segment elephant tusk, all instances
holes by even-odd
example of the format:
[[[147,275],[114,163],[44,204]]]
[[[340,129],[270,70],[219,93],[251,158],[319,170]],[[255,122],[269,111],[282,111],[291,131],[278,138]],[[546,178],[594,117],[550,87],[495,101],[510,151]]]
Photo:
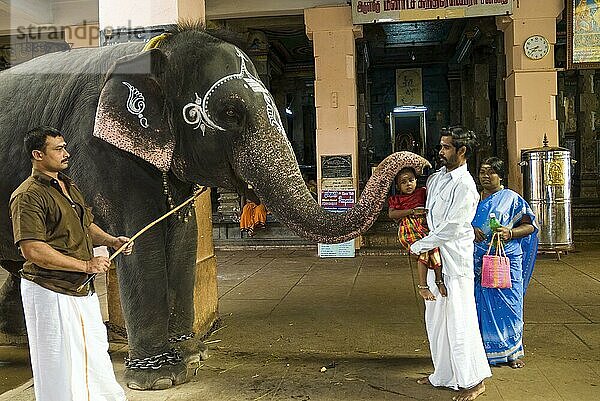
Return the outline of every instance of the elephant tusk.
[[[109,257],[109,261],[111,261],[122,252],[129,246],[140,236],[155,225],[175,213],[186,205],[193,201],[201,194],[206,191],[207,187],[205,186],[198,190],[189,198],[176,207],[171,210],[152,222],[147,225],[130,238],[130,240],[124,244],[114,253]],[[80,291],[96,277],[97,273],[94,273],[80,285],[77,289],[78,293]]]

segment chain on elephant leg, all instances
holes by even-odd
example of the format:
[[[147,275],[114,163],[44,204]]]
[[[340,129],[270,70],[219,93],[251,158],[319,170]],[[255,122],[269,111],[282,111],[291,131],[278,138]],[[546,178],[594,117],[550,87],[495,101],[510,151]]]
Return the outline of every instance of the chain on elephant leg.
[[[188,368],[194,369],[198,367],[201,360],[206,360],[209,356],[207,347],[200,338],[195,337],[195,333],[184,334],[172,337],[169,340],[170,343],[175,344],[176,349],[181,353],[183,361]]]
[[[184,383],[188,380],[187,369],[180,353],[176,349],[171,349],[170,351],[160,354],[144,358],[125,358],[125,379],[129,388],[136,390],[160,390]]]

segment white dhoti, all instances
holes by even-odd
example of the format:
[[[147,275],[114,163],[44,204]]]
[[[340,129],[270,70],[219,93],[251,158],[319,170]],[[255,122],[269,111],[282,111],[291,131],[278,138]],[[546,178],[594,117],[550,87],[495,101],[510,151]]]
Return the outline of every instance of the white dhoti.
[[[115,379],[113,368],[108,352],[108,345],[106,329],[102,321],[97,294],[83,297],[75,297],[57,293],[44,288],[26,279],[21,279],[21,290],[25,315],[33,374],[36,401],[126,401],[124,391]]]
[[[434,373],[429,376],[429,380],[432,385],[447,387],[457,390],[461,388],[471,388],[492,375],[483,346],[478,324],[476,307],[474,297],[474,285],[472,277],[443,275],[448,294],[448,297],[442,297],[439,292],[435,283],[435,274],[433,270],[429,270],[427,279],[430,290],[436,296],[436,301],[426,301],[425,320],[434,369]]]

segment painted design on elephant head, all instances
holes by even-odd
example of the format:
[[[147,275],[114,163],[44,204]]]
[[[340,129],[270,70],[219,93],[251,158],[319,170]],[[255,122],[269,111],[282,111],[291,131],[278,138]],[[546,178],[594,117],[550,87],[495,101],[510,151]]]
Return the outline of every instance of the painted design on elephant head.
[[[246,61],[250,61],[244,53],[240,49],[236,48],[236,51],[241,60],[241,70],[240,74],[245,83],[256,93],[262,93],[266,106],[267,114],[270,124],[275,127],[281,134],[286,135],[278,112],[274,100],[269,92],[260,79],[253,76],[248,70],[246,66]]]
[[[140,125],[144,128],[148,128],[148,123],[147,119],[143,116],[143,112],[146,108],[145,99],[144,95],[134,86],[124,80],[122,83],[129,88],[129,94],[128,99],[126,105],[128,112],[138,117]]]
[[[194,130],[200,128],[204,136],[207,127],[217,130],[224,131],[224,129],[213,122],[208,111],[208,104],[211,97],[219,87],[228,82],[235,79],[239,79],[244,81],[245,87],[250,88],[253,92],[262,94],[266,107],[267,116],[270,124],[278,130],[282,135],[286,135],[273,98],[270,93],[261,81],[250,73],[245,63],[250,61],[242,51],[236,48],[237,55],[240,59],[240,72],[228,75],[218,80],[209,88],[204,97],[200,97],[196,92],[195,94],[196,98],[194,102],[189,103],[183,107],[183,116],[186,123],[194,126]]]
[[[194,102],[188,103],[183,109],[183,117],[185,122],[190,125],[195,125],[193,129],[195,130],[199,128],[201,129],[203,136],[204,136],[207,124],[211,128],[217,130],[224,131],[224,129],[213,122],[208,115],[205,110],[204,101],[196,92],[195,94],[196,98]]]

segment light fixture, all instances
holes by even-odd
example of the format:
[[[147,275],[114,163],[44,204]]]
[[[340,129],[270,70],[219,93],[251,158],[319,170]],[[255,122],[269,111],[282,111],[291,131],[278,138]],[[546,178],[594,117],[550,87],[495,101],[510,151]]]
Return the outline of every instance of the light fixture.
[[[286,100],[286,106],[284,110],[286,115],[291,116],[293,116],[294,112],[293,114],[292,106],[294,102],[295,97],[294,94],[286,94],[285,98]]]
[[[398,113],[417,112],[422,112],[427,111],[427,107],[423,106],[398,106],[400,107],[395,107],[393,110],[394,113]]]
[[[451,60],[452,61],[457,64],[460,64],[463,60],[469,53],[472,49],[473,46],[480,35],[480,30],[478,27],[474,27],[472,30],[463,32],[456,47],[456,51]]]

